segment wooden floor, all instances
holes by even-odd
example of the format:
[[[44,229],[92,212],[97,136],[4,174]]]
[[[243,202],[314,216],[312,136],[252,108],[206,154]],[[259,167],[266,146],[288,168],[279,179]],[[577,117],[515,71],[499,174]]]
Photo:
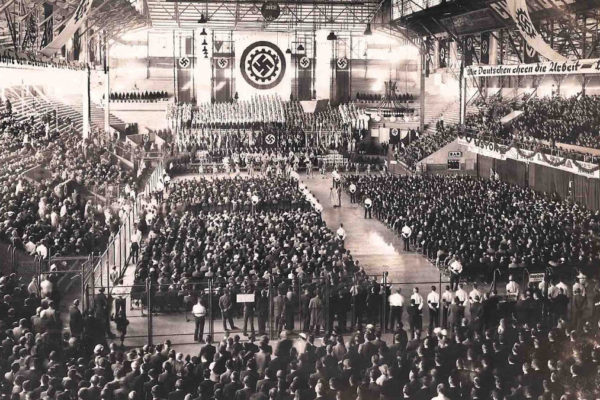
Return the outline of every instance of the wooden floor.
[[[351,206],[349,196],[343,193],[342,208],[334,208],[330,200],[331,175],[324,179],[319,175],[309,179],[303,174],[300,178],[323,205],[323,217],[329,227],[335,231],[342,222],[347,233],[346,246],[369,274],[380,275],[385,271],[389,272],[389,280],[395,288],[401,288],[404,295],[408,298],[414,286],[420,287],[423,298],[428,294],[431,285],[439,286],[440,276],[435,266],[418,253],[402,251],[402,243],[397,235],[376,219],[364,219],[363,207],[355,204]],[[157,315],[153,317],[154,344],[169,339],[175,344],[178,351],[192,354],[198,351],[199,345],[193,342],[194,320],[187,321],[182,313],[177,314]],[[125,346],[140,346],[147,343],[148,321],[147,314],[142,315],[138,307],[128,312],[130,323]],[[220,317],[214,321],[215,339],[220,340],[223,335],[222,323]],[[133,283],[134,265],[130,265],[125,274],[124,285]],[[426,326],[428,319],[427,313],[424,314],[424,325]],[[237,326],[241,328],[242,321],[235,321]],[[407,326],[407,317],[405,313],[405,326]],[[194,176],[189,175],[181,178],[189,178]],[[127,303],[129,309],[130,302],[128,298]],[[239,331],[231,334],[241,334]],[[207,325],[204,333],[208,331]]]

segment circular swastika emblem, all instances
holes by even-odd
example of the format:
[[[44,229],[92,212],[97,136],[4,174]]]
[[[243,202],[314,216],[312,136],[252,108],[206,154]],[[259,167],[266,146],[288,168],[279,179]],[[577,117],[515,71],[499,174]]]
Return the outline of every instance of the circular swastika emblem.
[[[399,133],[397,128],[393,128],[391,131],[391,134],[394,136],[398,136]]]
[[[260,41],[254,43],[246,48],[242,54],[240,64],[241,73],[245,81],[253,87],[257,89],[269,89],[279,85],[285,74],[286,64],[284,55],[278,47],[272,43],[267,41]]]
[[[346,57],[342,57],[337,60],[337,65],[338,69],[346,69],[348,66],[348,60]]]
[[[299,61],[299,64],[301,68],[305,69],[309,68],[311,64],[311,60],[306,56],[302,56]]]
[[[189,67],[191,63],[189,58],[187,57],[181,57],[179,60],[179,66],[182,68],[187,68]]]
[[[229,60],[226,58],[219,58],[217,62],[219,68],[224,69],[229,65]]]
[[[267,134],[265,138],[265,143],[270,146],[274,144],[276,139],[274,134]]]

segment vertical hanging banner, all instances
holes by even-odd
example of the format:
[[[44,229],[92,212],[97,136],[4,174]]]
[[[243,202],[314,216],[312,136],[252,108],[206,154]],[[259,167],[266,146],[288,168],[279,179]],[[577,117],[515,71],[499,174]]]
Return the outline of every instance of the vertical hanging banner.
[[[448,66],[449,48],[449,41],[446,39],[441,39],[438,41],[439,49],[438,53],[439,55],[439,62],[438,64],[440,68],[445,68]]]
[[[484,32],[481,34],[480,59],[480,64],[489,64],[490,62],[490,33],[488,32]]]
[[[80,27],[88,15],[92,5],[92,0],[81,0],[81,1],[73,14],[60,33],[47,45],[40,52],[47,56],[51,56],[60,51],[61,49]]]
[[[215,101],[218,102],[230,101],[232,94],[231,65],[234,61],[234,54],[220,54],[212,58],[214,75],[214,93]]]
[[[566,62],[567,58],[563,56],[546,43],[543,38],[536,29],[529,14],[526,0],[507,0],[507,4],[509,12],[521,34],[529,46],[550,61],[559,62]]]
[[[473,35],[468,35],[470,36],[466,36],[463,40],[463,46],[464,62],[465,66],[469,66],[473,64],[474,45],[473,40]]]
[[[53,19],[52,15],[53,11],[53,5],[44,3],[44,21],[45,21],[42,25],[42,38],[40,48],[44,48],[46,46],[52,41],[53,37]]]
[[[289,38],[287,34],[280,34],[268,32],[234,32],[234,38],[236,49],[235,74],[235,87],[240,99],[248,99],[257,94],[264,95],[276,94],[284,99],[289,99],[291,92],[291,79],[294,74],[292,68],[288,68],[288,62],[284,50],[288,46]]]
[[[193,62],[191,56],[180,56],[177,61],[177,75],[178,97],[179,101],[186,102],[191,102],[194,95],[192,88],[192,68]]]
[[[525,64],[529,64],[536,63],[540,61],[539,58],[537,51],[533,48],[525,41],[523,47],[523,60]]]
[[[333,60],[335,71],[335,94],[334,103],[336,104],[345,103],[349,101],[351,96],[350,89],[350,78],[351,80],[350,71],[350,60],[344,56],[338,58]]]
[[[312,75],[314,60],[306,55],[295,55],[293,58],[295,63],[296,69],[296,92],[297,100],[302,101],[311,99]]]

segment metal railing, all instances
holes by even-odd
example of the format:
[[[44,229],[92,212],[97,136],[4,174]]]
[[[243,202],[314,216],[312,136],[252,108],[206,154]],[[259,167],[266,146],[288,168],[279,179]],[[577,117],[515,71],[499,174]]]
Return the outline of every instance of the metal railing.
[[[106,287],[110,293],[110,288],[123,277],[129,260],[129,249],[134,226],[137,220],[142,207],[139,195],[135,201],[131,202],[130,208],[121,218],[121,223],[118,229],[112,233],[108,244],[103,253],[98,256],[92,254],[92,258],[93,268],[89,269],[84,277],[84,286],[89,288],[95,294],[95,288]],[[161,160],[157,165],[153,172],[150,176],[141,194],[148,196],[155,190],[164,173],[163,164]]]

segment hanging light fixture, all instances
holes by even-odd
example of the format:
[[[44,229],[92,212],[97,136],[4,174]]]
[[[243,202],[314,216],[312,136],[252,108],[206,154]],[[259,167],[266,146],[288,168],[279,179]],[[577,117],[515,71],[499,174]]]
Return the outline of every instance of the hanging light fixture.
[[[333,32],[335,31],[332,31],[328,34],[327,39],[328,41],[332,41],[337,40],[337,37],[335,33]]]
[[[287,54],[292,54],[292,52],[290,48],[287,48],[286,53]]]
[[[199,20],[198,21],[199,24],[204,24],[208,22],[208,20],[205,15],[205,14],[202,13]]]
[[[370,36],[372,35],[371,24],[369,23],[366,24],[366,30],[365,28],[364,35],[366,36]]]
[[[302,43],[300,43],[297,48],[297,51],[301,52],[306,50],[305,49],[305,48]]]
[[[205,28],[203,28],[200,34],[202,36],[207,36],[207,32],[206,32]]]
[[[205,38],[202,43],[203,46],[207,46],[207,42]]]

